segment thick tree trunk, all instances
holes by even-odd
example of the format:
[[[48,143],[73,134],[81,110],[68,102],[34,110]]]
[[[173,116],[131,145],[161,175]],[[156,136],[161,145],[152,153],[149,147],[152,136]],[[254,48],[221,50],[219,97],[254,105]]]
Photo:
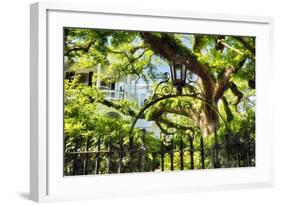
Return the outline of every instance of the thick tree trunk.
[[[220,82],[214,81],[210,74],[209,69],[207,65],[201,64],[197,61],[196,57],[190,53],[190,51],[186,48],[177,43],[173,36],[168,34],[163,34],[159,37],[147,32],[142,32],[141,35],[144,40],[148,43],[150,47],[155,53],[159,54],[165,58],[169,61],[173,59],[176,56],[181,56],[183,63],[188,62],[189,66],[188,69],[195,74],[200,77],[200,84],[202,84],[204,99],[211,105],[217,108],[217,103],[221,96],[228,81],[230,75],[236,69],[232,68],[226,69],[226,71],[222,74],[222,78]],[[207,104],[205,104],[199,117],[199,126],[204,137],[215,132],[213,131],[218,128],[218,123],[219,119],[215,111]]]
[[[219,117],[215,110],[209,106],[208,105],[204,105],[204,107],[201,113],[200,112],[199,125],[201,132],[202,136],[205,137],[209,135],[214,133],[218,128],[219,124]],[[217,109],[217,103],[213,102],[212,104],[215,109]]]
[[[218,129],[219,123],[219,117],[209,104],[216,108],[219,100],[223,95],[224,92],[227,88],[227,84],[229,81],[232,74],[238,70],[234,67],[228,67],[221,73],[220,78],[215,80],[212,76],[210,72],[210,68],[206,64],[202,64],[197,60],[196,56],[192,54],[190,50],[178,43],[173,34],[161,34],[161,36],[154,35],[153,33],[147,32],[141,32],[140,35],[149,46],[150,49],[155,53],[160,55],[169,61],[173,59],[177,56],[181,56],[182,63],[188,63],[188,69],[193,73],[199,76],[203,91],[204,99],[207,103],[202,107],[202,111],[198,117],[198,124],[204,137],[214,133]]]

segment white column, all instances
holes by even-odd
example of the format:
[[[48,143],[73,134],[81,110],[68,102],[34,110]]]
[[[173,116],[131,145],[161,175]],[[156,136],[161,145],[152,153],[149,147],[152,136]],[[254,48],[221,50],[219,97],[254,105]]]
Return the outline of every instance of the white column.
[[[98,64],[97,69],[97,75],[96,86],[99,87],[100,87],[101,83],[100,76],[101,71],[100,64]]]

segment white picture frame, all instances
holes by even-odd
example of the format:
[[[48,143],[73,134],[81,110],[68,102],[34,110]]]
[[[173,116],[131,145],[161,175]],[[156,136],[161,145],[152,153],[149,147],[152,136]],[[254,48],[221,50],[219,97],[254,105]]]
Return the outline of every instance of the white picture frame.
[[[181,192],[261,187],[268,187],[273,186],[273,135],[271,129],[266,129],[271,126],[272,113],[266,112],[265,107],[271,106],[270,84],[263,84],[263,77],[266,76],[265,69],[273,69],[271,57],[273,19],[268,17],[241,16],[220,14],[171,11],[143,10],[118,8],[98,8],[94,5],[66,3],[44,3],[31,4],[30,27],[30,121],[30,198],[36,202],[57,200],[90,199],[108,197],[140,195],[145,194],[157,194]],[[62,113],[63,106],[62,71],[63,67],[62,36],[62,29],[66,26],[70,27],[103,28],[139,30],[219,34],[250,35],[257,37],[256,52],[257,106],[257,113],[256,130],[257,134],[256,149],[256,167],[252,168],[202,170],[181,172],[126,174],[119,175],[63,177],[62,168],[63,164],[62,149]]]

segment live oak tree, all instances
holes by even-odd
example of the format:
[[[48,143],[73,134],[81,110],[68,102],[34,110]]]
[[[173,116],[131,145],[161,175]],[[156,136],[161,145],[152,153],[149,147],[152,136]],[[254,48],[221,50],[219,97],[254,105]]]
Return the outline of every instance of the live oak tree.
[[[107,30],[77,29],[65,29],[65,65],[72,70],[99,67],[102,71],[98,77],[108,81],[115,81],[123,78],[129,74],[137,76],[136,83],[141,78],[148,82],[155,81],[162,75],[156,68],[160,65],[167,65],[171,60],[177,56],[181,56],[182,61],[188,63],[188,69],[198,77],[198,82],[201,87],[204,99],[207,103],[198,102],[193,99],[174,99],[159,103],[150,110],[145,117],[150,120],[154,120],[161,130],[165,131],[164,127],[171,128],[184,129],[191,125],[195,126],[199,128],[203,136],[209,136],[219,129],[220,125],[219,117],[212,107],[224,112],[227,122],[233,121],[233,112],[240,113],[246,111],[241,104],[241,102],[250,104],[255,102],[255,37],[249,37],[196,34],[180,34],[148,32],[115,31]],[[115,104],[102,99],[101,103],[114,107],[122,112],[135,117],[138,109],[128,106],[124,111],[124,108]],[[176,123],[169,117],[169,113],[180,115],[186,117],[180,123]],[[98,78],[95,74],[93,78]],[[221,102],[222,106],[218,106]]]

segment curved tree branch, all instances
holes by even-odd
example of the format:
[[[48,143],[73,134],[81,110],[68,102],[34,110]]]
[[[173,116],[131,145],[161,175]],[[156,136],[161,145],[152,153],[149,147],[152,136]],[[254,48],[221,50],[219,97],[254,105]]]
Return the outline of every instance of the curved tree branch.
[[[179,130],[183,130],[184,131],[189,129],[189,127],[182,125],[179,124],[169,120],[169,119],[162,116],[163,117],[161,117],[157,120],[163,123],[168,127],[173,128],[175,128]]]
[[[100,103],[108,107],[114,108],[115,109],[123,114],[128,115],[132,117],[135,117],[139,114],[136,111],[130,108],[124,109],[124,106],[119,104],[114,103],[105,99],[95,99],[91,96],[89,96],[89,99],[91,103]],[[144,116],[140,116],[140,118],[144,118]]]
[[[237,86],[234,82],[230,82],[229,81],[228,86],[232,92],[237,98],[235,105],[237,106],[243,97],[244,96],[242,92],[240,91],[239,90]]]
[[[74,46],[76,47],[70,47],[65,49],[65,55],[69,55],[71,52],[82,51],[85,53],[89,53],[88,52],[93,44],[94,44],[94,41],[90,41],[92,42],[88,43],[88,45],[78,47]]]
[[[244,45],[246,49],[250,51],[254,56],[255,54],[255,48],[250,45],[244,38],[245,37],[238,36],[234,36],[232,37],[239,41]]]
[[[214,82],[209,72],[209,68],[205,65],[200,64],[195,56],[191,54],[190,50],[189,49],[185,47],[174,38],[173,38],[172,34],[161,34],[161,37],[155,35],[155,34],[148,32],[141,32],[141,37],[150,45],[150,49],[154,51],[155,53],[160,55],[169,61],[170,61],[178,55],[182,57],[184,63],[188,62],[189,64],[189,70],[200,77],[202,80],[202,82],[204,89],[206,100],[211,101],[213,93],[214,83]]]
[[[234,117],[229,106],[229,104],[225,96],[223,96],[222,99],[226,115],[226,119],[228,123],[229,122],[232,121]]]
[[[245,63],[247,59],[248,58],[244,58],[239,64],[238,67],[230,67],[226,68],[222,74],[221,79],[216,83],[215,92],[214,100],[217,102],[223,95],[224,91],[228,89],[228,84],[230,79],[232,75],[233,74],[238,72],[238,70],[242,68]]]
[[[214,99],[216,103],[221,97],[222,97],[224,92],[227,88],[227,83],[228,83],[231,76],[236,70],[236,68],[234,67],[228,67],[230,68],[226,68],[222,74],[222,76],[220,80],[216,83],[215,94]]]

